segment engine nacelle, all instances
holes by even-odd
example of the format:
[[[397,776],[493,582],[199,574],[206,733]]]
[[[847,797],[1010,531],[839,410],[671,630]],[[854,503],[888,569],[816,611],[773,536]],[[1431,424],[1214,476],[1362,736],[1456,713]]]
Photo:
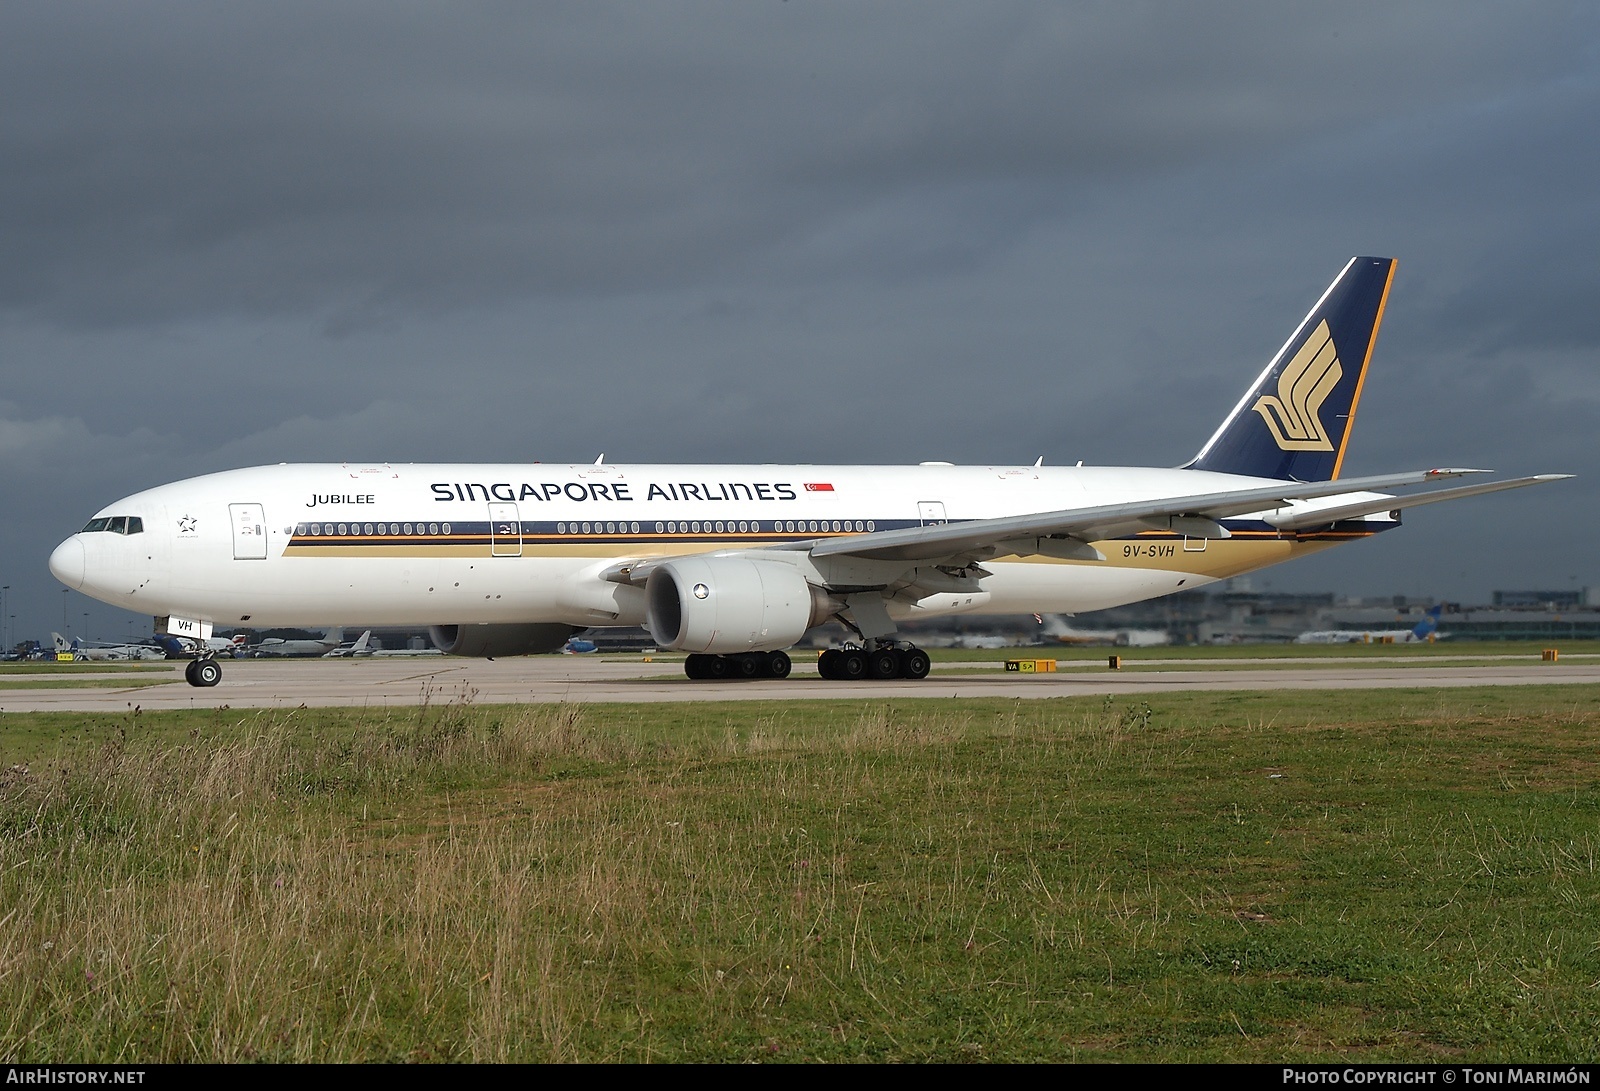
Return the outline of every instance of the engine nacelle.
[[[533,654],[554,651],[562,647],[572,634],[580,631],[577,627],[554,623],[526,624],[473,624],[432,626],[429,631],[431,641],[435,647],[449,655],[475,657],[491,657]]]
[[[779,650],[792,646],[811,627],[826,619],[834,610],[826,593],[811,586],[797,569],[788,565],[733,557],[687,558],[662,563],[652,570],[647,581],[647,626],[658,646],[668,649],[717,654]]]

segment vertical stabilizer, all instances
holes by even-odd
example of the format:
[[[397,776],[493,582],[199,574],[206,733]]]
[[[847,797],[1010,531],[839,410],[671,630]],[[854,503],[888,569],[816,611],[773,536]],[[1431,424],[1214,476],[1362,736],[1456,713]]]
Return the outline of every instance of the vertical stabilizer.
[[[1302,481],[1334,480],[1338,477],[1396,264],[1390,258],[1356,257],[1351,260],[1187,468],[1260,477]]]
[[[1437,631],[1442,610],[1442,605],[1435,605],[1427,611],[1422,621],[1417,624],[1411,631],[1411,638],[1420,641],[1427,640]]]

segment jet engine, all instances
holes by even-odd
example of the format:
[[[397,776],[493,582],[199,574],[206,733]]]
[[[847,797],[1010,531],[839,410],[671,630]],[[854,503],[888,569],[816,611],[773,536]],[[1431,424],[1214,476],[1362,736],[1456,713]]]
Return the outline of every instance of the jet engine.
[[[553,651],[561,648],[572,634],[581,631],[577,627],[556,623],[531,624],[487,624],[437,625],[430,628],[430,639],[435,647],[449,655],[473,657],[491,657],[533,654]]]
[[[647,627],[660,647],[691,652],[721,654],[779,650],[792,646],[809,628],[827,619],[836,608],[825,591],[812,587],[798,570],[785,564],[750,560],[736,557],[690,558],[661,563],[650,572],[647,583]]]

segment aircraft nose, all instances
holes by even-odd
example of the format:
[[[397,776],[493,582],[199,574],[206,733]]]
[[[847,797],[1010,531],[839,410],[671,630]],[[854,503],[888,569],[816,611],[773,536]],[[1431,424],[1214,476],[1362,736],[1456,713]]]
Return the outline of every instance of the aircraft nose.
[[[59,544],[49,557],[49,568],[53,575],[62,583],[73,589],[80,589],[86,576],[86,559],[83,544],[76,535]]]

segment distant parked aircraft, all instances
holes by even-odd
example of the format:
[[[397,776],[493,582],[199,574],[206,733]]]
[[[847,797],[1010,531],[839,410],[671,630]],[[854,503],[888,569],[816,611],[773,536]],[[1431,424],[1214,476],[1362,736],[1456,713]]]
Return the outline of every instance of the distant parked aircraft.
[[[245,654],[248,637],[241,633],[230,638],[216,637],[208,637],[204,641],[206,649],[205,655],[235,658]],[[158,636],[154,638],[156,643],[164,649],[165,657],[170,659],[193,658],[200,654],[192,646],[172,636]]]
[[[1328,630],[1303,632],[1294,641],[1300,644],[1355,643],[1406,643],[1420,641],[1431,641],[1445,638],[1436,632],[1442,607],[1437,605],[1428,610],[1422,621],[1410,629]]]
[[[157,660],[166,658],[165,650],[152,644],[97,642],[86,641],[80,638],[73,638],[70,642],[58,633],[51,633],[58,659],[65,657],[78,661],[112,661]]]
[[[357,640],[340,645],[324,653],[323,657],[328,658],[351,657],[364,657],[372,655],[374,650],[370,645],[372,632],[370,629],[363,632]]]
[[[343,629],[337,627],[328,631],[325,636],[319,639],[288,640],[280,638],[269,638],[248,647],[247,651],[249,655],[261,657],[311,657],[322,656],[343,644]]]

